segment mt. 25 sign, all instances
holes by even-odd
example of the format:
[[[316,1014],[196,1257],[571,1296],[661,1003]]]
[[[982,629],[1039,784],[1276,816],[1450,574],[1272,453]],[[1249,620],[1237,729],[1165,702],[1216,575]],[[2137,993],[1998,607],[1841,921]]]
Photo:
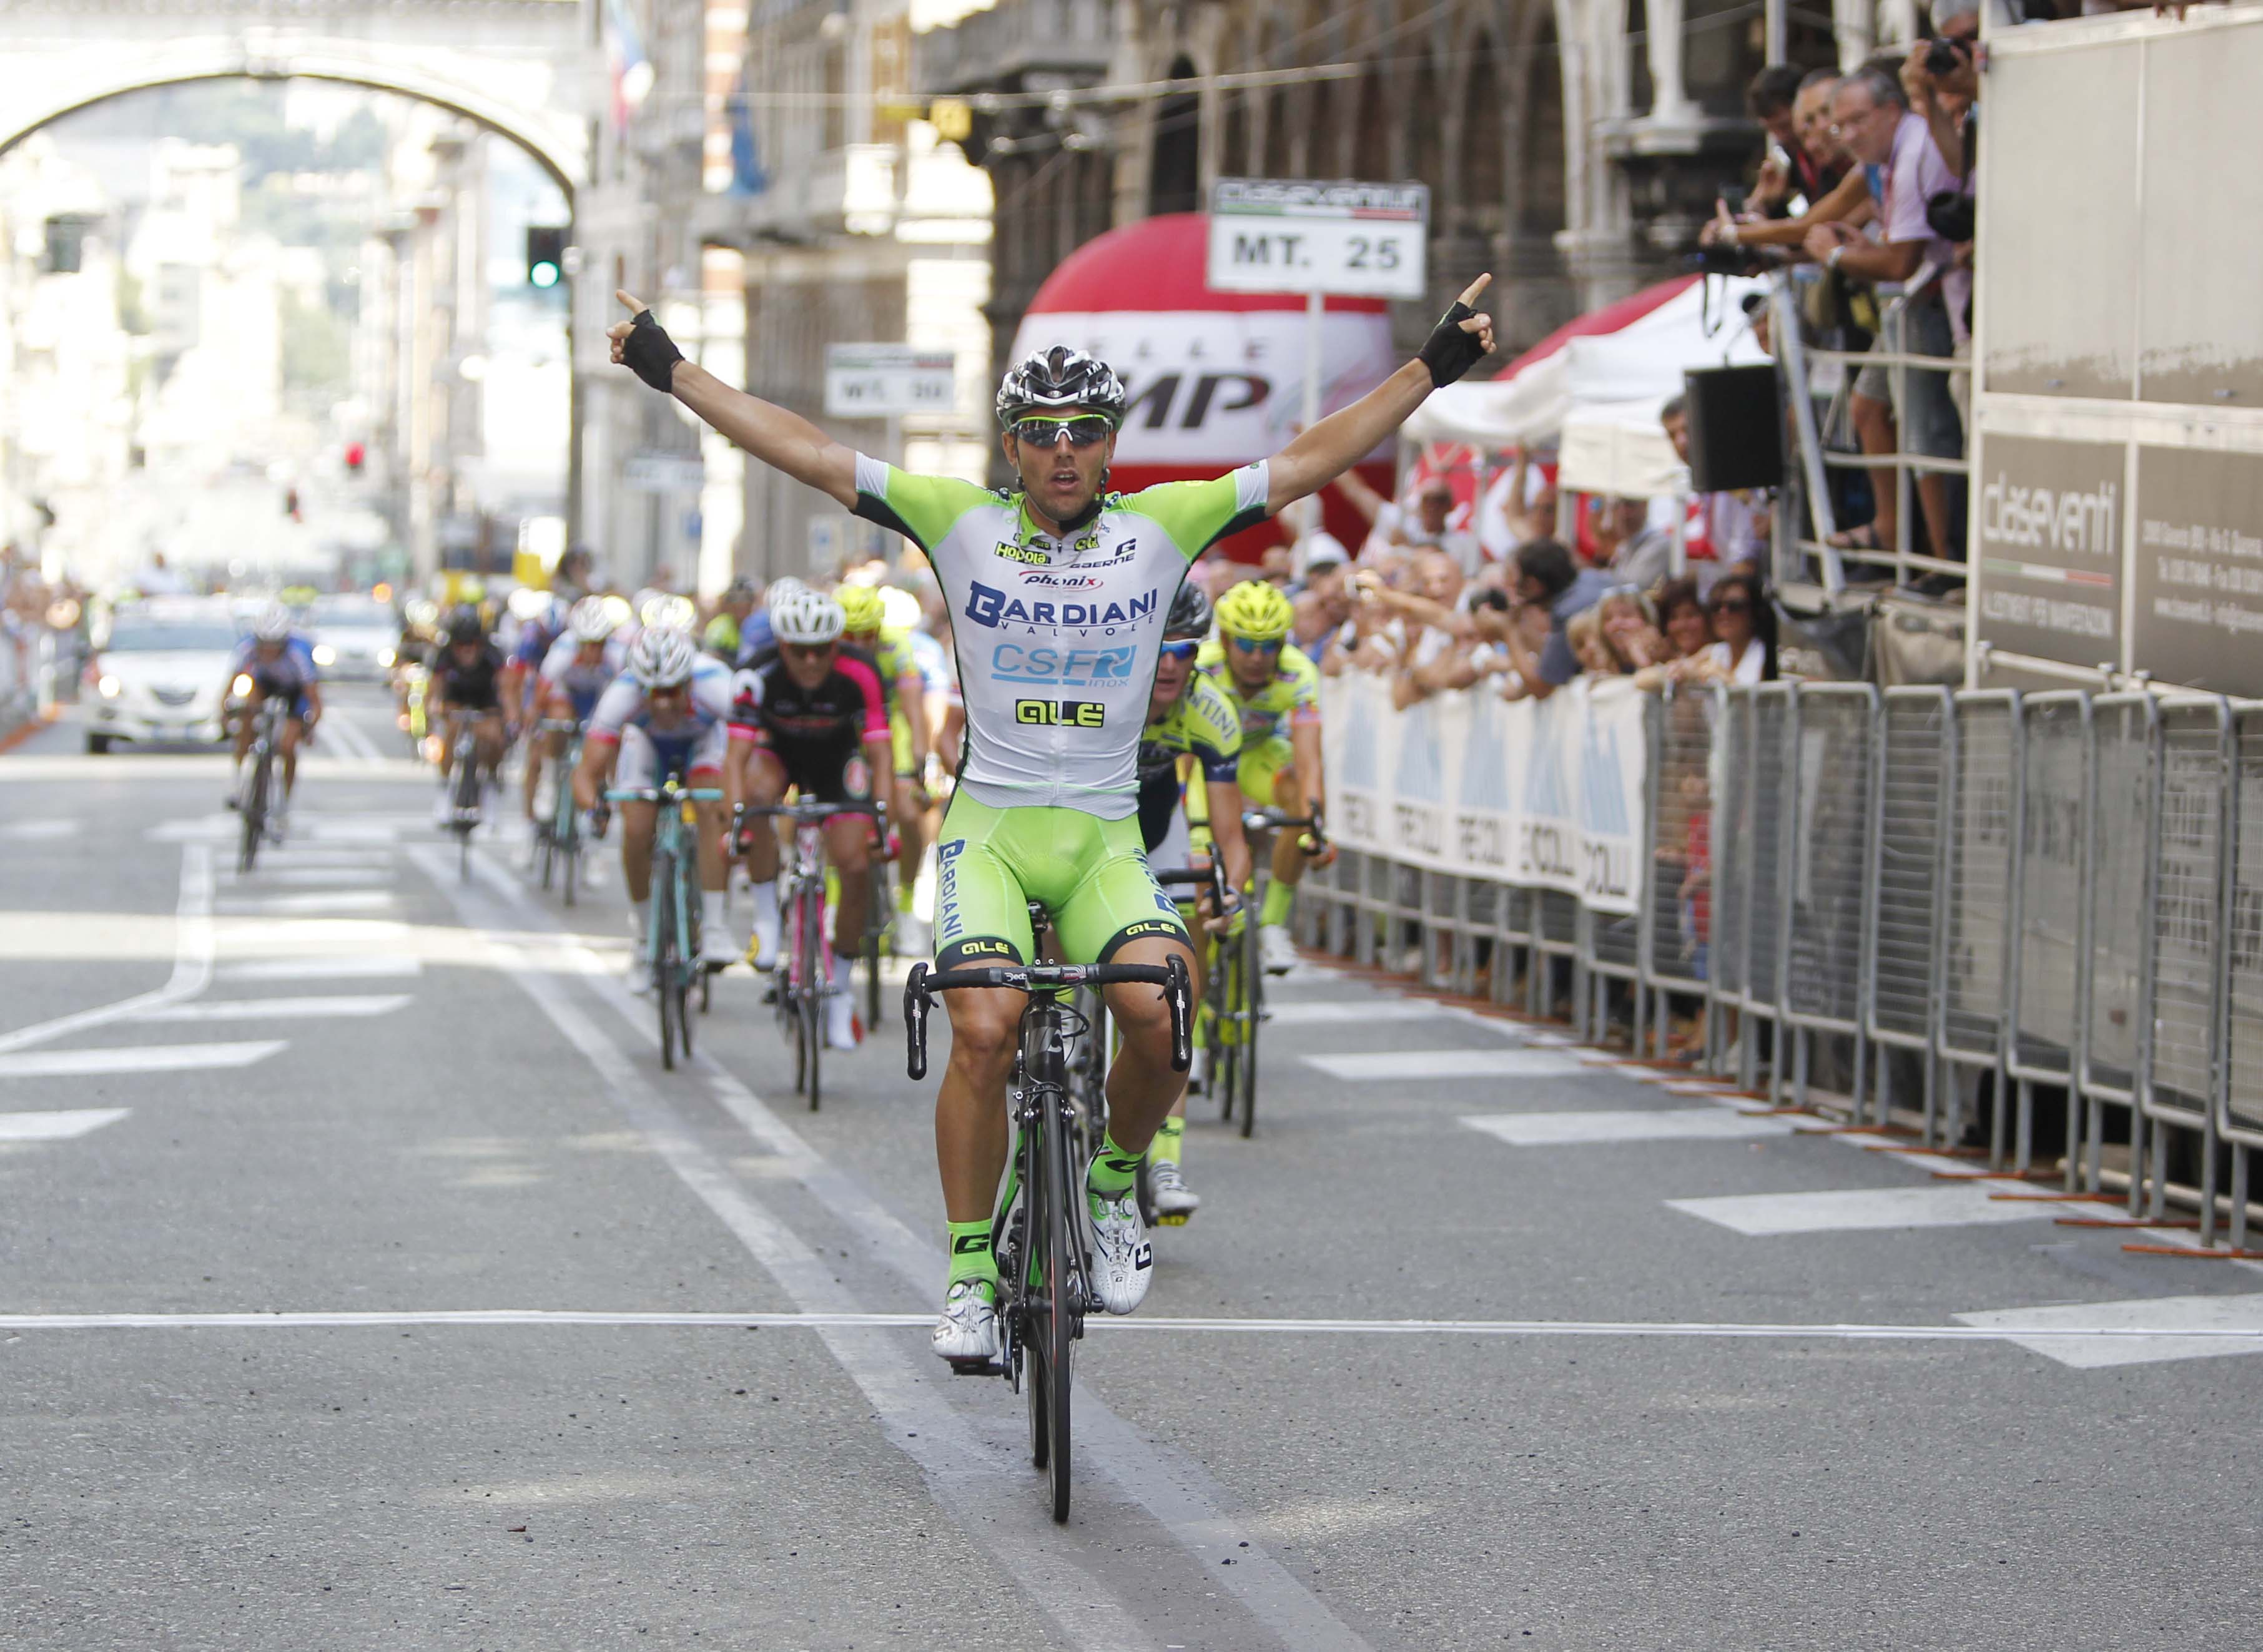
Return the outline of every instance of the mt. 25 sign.
[[[1403,299],[1425,296],[1428,189],[1425,184],[1222,178],[1213,186],[1209,219],[1207,282],[1213,290]]]
[[[899,343],[836,343],[827,346],[825,380],[825,410],[828,417],[891,417],[908,415],[951,413],[956,399],[956,357],[951,351],[922,350]]]

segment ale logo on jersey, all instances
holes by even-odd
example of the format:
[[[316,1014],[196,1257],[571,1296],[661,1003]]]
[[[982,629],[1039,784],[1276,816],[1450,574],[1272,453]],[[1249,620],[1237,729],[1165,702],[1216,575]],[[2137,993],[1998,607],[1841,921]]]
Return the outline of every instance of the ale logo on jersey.
[[[1017,724],[1096,729],[1104,726],[1104,704],[1099,701],[1030,699],[1016,700],[1013,708]]]
[[[1151,618],[1156,612],[1160,594],[1154,588],[1125,601],[1105,602],[1025,601],[976,581],[972,584],[966,612],[970,621],[990,629],[1010,624],[1070,629],[1108,628],[1138,624]]]

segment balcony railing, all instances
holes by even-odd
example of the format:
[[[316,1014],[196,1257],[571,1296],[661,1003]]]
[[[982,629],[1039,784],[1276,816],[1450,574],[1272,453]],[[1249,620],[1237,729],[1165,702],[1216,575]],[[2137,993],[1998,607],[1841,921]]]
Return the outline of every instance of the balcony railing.
[[[926,95],[961,93],[1001,86],[1037,76],[1061,76],[1083,82],[1106,74],[1113,57],[1112,4],[1107,0],[1003,0],[993,8],[969,15],[956,25],[914,37],[913,78],[916,90]]]

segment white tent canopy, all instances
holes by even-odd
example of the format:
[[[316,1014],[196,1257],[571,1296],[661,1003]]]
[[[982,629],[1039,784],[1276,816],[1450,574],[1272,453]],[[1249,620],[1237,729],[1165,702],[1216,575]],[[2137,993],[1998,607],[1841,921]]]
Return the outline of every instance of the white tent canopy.
[[[1575,335],[1507,378],[1457,383],[1433,393],[1402,428],[1402,437],[1419,443],[1461,443],[1493,450],[1560,440],[1569,451],[1571,426],[1599,416],[1607,423],[1629,427],[1646,420],[1654,427],[1658,408],[1681,390],[1685,369],[1765,362],[1740,306],[1745,293],[1764,288],[1759,280],[1698,280],[1614,331]]]

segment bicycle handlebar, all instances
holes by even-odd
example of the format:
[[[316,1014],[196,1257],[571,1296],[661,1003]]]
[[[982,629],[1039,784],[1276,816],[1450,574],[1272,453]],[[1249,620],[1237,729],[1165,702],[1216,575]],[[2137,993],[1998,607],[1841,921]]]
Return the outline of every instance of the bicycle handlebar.
[[[1180,869],[1154,873],[1157,883],[1164,888],[1181,887],[1207,889],[1211,894],[1215,913],[1224,915],[1226,906],[1226,888],[1222,869],[1214,859],[1208,867]]]
[[[1292,817],[1276,808],[1246,811],[1242,819],[1245,830],[1254,831],[1283,829],[1300,831],[1311,840],[1307,853],[1316,852],[1327,843],[1322,812],[1317,809],[1308,817]]]
[[[661,802],[672,798],[678,801],[720,801],[725,794],[718,789],[680,789],[640,788],[637,789],[607,789],[600,796],[607,802],[623,801]]]
[[[787,818],[797,822],[813,821],[821,822],[838,814],[864,814],[878,817],[884,812],[884,805],[878,798],[835,803],[808,801],[766,805],[739,804],[734,810],[734,818],[748,819],[771,817]]]
[[[958,989],[1006,988],[1049,996],[1078,988],[1124,984],[1150,984],[1163,987],[1171,1021],[1172,1071],[1184,1073],[1191,1064],[1191,983],[1183,960],[1174,956],[1166,965],[1117,964],[1046,964],[966,967],[937,974],[925,962],[913,965],[905,990],[908,1078],[915,1081],[924,1079],[928,1070],[927,1021],[936,992]]]

